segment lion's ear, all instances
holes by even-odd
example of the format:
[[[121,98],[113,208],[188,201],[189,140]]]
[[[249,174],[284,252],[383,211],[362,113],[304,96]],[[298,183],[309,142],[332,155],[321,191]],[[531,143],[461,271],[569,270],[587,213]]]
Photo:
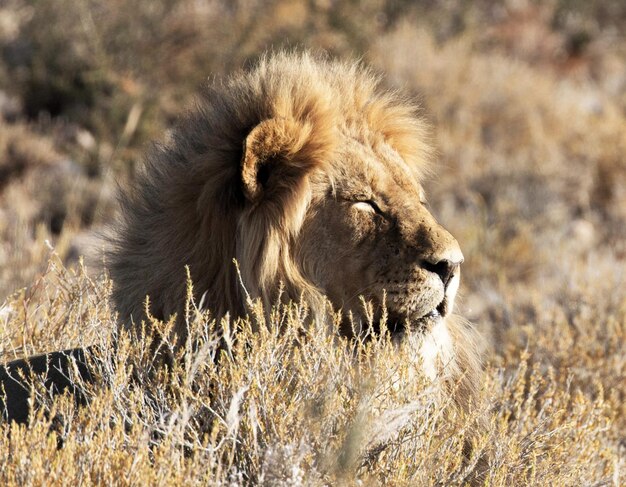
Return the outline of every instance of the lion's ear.
[[[245,197],[249,200],[255,202],[285,190],[294,189],[305,174],[318,163],[322,154],[320,144],[311,140],[312,128],[311,124],[287,118],[272,118],[263,121],[253,128],[244,141],[243,154],[241,164],[241,179]]]

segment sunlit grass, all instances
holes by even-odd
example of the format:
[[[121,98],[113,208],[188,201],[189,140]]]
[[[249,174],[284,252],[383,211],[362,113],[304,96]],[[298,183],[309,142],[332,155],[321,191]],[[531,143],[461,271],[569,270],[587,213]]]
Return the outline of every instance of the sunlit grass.
[[[62,288],[52,299],[30,300],[20,294],[3,307],[4,330],[15,330],[42,318],[54,325],[37,336],[39,349],[58,349],[58,344],[97,345],[95,366],[101,375],[94,384],[85,385],[92,400],[86,408],[77,408],[69,398],[46,399],[46,391],[36,386],[32,392],[43,405],[27,427],[3,426],[0,479],[7,485],[44,483],[51,480],[69,484],[88,482],[219,484],[253,482],[286,485],[322,485],[362,481],[367,484],[404,485],[461,484],[486,467],[486,485],[536,485],[611,482],[619,476],[619,456],[613,422],[619,412],[613,402],[616,391],[605,391],[599,376],[582,389],[569,367],[542,366],[527,352],[496,367],[488,365],[480,399],[467,413],[458,410],[420,370],[415,347],[410,341],[398,346],[383,336],[350,343],[309,321],[306,306],[297,304],[281,305],[266,315],[256,302],[248,320],[216,322],[209,312],[197,309],[192,301],[189,314],[191,350],[178,356],[173,369],[153,368],[154,351],[143,339],[115,333],[114,319],[107,304],[108,288],[107,280],[95,283],[82,273],[72,274],[57,265],[40,282],[40,297]],[[467,440],[473,445],[469,460],[462,454]],[[54,326],[56,316],[64,316],[69,326]],[[78,337],[73,331],[79,328],[87,332]],[[117,348],[110,347],[114,334]]]

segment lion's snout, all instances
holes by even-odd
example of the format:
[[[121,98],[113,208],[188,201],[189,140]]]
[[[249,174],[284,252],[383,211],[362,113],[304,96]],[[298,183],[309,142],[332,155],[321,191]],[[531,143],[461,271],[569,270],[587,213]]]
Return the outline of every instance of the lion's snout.
[[[430,272],[436,274],[441,280],[444,286],[444,290],[447,289],[452,279],[458,272],[460,265],[462,261],[458,261],[454,262],[446,259],[444,259],[433,264],[427,261],[422,264],[423,268]]]

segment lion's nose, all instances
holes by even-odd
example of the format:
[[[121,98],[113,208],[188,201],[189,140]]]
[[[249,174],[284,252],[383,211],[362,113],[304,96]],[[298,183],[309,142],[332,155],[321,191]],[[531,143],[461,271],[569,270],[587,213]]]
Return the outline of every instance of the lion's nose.
[[[444,284],[444,288],[448,289],[447,288],[450,281],[454,275],[456,271],[462,262],[462,260],[452,261],[447,259],[443,259],[433,263],[424,260],[423,266],[425,269],[438,275]]]

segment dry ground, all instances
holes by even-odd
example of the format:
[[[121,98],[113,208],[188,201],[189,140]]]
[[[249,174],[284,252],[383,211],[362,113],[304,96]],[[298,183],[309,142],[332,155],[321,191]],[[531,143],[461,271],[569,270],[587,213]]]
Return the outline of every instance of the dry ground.
[[[365,344],[339,344],[320,330],[306,331],[306,310],[296,305],[276,310],[264,333],[254,335],[241,323],[236,343],[214,368],[215,328],[226,325],[190,308],[200,349],[186,357],[187,367],[173,372],[167,392],[151,371],[139,370],[146,387],[133,386],[124,356],[132,354],[140,365],[146,352],[121,336],[119,355],[107,359],[90,408],[78,410],[62,399],[48,404],[55,414],[39,417],[28,429],[3,425],[0,434],[0,481],[1,485],[178,484],[240,485],[253,482],[270,485],[458,485],[469,479],[479,455],[488,459],[487,485],[626,485],[626,6],[618,0],[584,2],[573,0],[495,2],[372,0],[361,2],[250,0],[246,1],[138,0],[9,0],[0,4],[0,357],[3,361],[29,354],[87,344],[100,344],[104,356],[115,329],[98,235],[115,217],[115,184],[130,182],[148,141],[162,135],[207,76],[217,76],[247,63],[266,48],[299,45],[324,49],[340,57],[360,57],[387,76],[388,83],[418,95],[431,122],[438,155],[436,174],[427,184],[432,210],[460,241],[465,257],[459,312],[473,321],[485,340],[486,375],[482,403],[471,415],[451,421],[436,405],[433,392],[410,365],[411,343],[398,352],[384,338]],[[462,461],[461,448],[468,431],[478,430],[470,463]],[[388,434],[399,417],[411,419],[400,432]],[[283,337],[276,333],[279,323],[289,331]]]

